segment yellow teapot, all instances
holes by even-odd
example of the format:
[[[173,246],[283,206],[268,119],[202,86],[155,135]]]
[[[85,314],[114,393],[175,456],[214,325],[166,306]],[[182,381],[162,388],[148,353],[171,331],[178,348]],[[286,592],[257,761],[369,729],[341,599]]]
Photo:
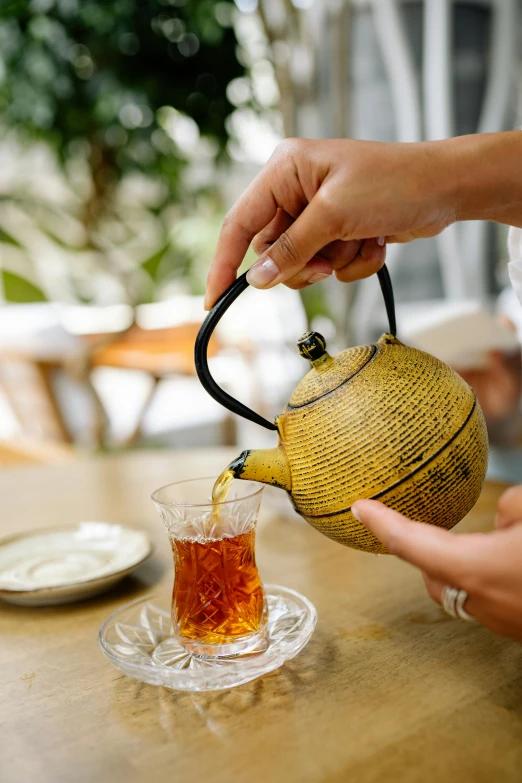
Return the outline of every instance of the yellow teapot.
[[[201,328],[195,346],[196,369],[203,386],[222,406],[279,434],[279,444],[271,449],[245,451],[229,465],[237,478],[260,481],[287,490],[297,511],[315,528],[333,540],[354,548],[375,553],[386,552],[382,545],[351,513],[351,504],[362,498],[377,499],[408,517],[449,529],[459,522],[474,505],[480,493],[487,469],[488,447],[486,424],[475,393],[454,370],[429,354],[406,346],[396,338],[394,303],[389,274],[385,266],[378,273],[391,329],[373,345],[354,347],[330,357],[323,337],[315,332],[306,333],[298,342],[299,353],[311,362],[311,368],[295,389],[283,413],[272,423],[247,408],[217,386],[208,369],[206,351],[213,329],[231,304],[249,284],[242,274],[214,306]]]

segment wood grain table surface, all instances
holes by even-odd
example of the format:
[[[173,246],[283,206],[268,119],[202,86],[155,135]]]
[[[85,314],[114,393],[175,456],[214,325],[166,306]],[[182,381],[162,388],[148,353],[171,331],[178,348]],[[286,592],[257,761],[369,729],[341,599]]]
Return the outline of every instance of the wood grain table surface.
[[[485,783],[522,780],[522,647],[479,626],[450,619],[427,597],[419,572],[393,558],[351,551],[322,537],[291,511],[283,492],[271,489],[265,495],[257,539],[258,564],[264,579],[302,591],[316,604],[319,620],[311,641],[298,657],[264,678],[229,691],[207,694],[187,694],[139,683],[114,670],[98,648],[97,631],[107,616],[123,603],[158,591],[167,603],[172,580],[171,554],[166,535],[149,499],[152,490],[174,480],[217,473],[235,453],[234,449],[190,452],[145,452],[77,460],[60,465],[13,468],[0,473],[0,535],[81,520],[107,520],[147,529],[156,547],[154,555],[113,591],[85,602],[56,608],[26,608],[0,604],[0,780],[4,783],[178,783],[258,783],[412,783],[437,781]],[[486,530],[491,528],[495,504],[503,486],[490,484],[459,530]]]

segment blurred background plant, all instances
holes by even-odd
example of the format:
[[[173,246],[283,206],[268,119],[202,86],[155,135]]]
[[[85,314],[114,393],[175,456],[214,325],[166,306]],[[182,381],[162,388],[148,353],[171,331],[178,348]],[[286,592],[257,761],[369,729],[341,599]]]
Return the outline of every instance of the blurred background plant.
[[[245,75],[248,67],[233,26],[234,3],[210,0],[11,0],[0,7],[0,102],[3,172],[0,181],[0,247],[2,259],[2,296],[9,301],[65,300],[105,304],[120,300],[136,306],[179,289],[199,294],[204,286],[205,262],[211,252],[224,210],[217,185],[228,157],[229,120],[238,103],[249,103],[254,112],[257,104]]]

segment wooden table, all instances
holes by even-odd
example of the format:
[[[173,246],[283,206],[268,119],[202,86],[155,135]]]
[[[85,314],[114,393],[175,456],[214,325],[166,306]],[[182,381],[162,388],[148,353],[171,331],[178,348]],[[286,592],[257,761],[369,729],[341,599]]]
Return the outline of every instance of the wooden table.
[[[23,435],[27,438],[47,444],[71,444],[74,437],[66,421],[55,382],[58,374],[62,373],[76,384],[80,384],[92,402],[93,412],[90,436],[94,444],[102,445],[104,441],[106,425],[104,408],[91,379],[89,357],[86,347],[80,343],[77,347],[61,351],[60,347],[47,349],[29,346],[23,351],[0,349],[0,388],[4,393],[15,415]]]
[[[194,344],[201,324],[188,322],[170,328],[154,329],[143,329],[134,324],[124,333],[106,342],[92,351],[90,362],[90,367],[110,367],[125,370],[139,370],[148,374],[152,380],[152,385],[141,407],[135,426],[125,442],[126,447],[132,445],[140,438],[145,417],[151,407],[160,383],[164,378],[171,376],[194,377],[196,373],[194,358]],[[226,416],[224,428],[224,445],[231,445],[235,443],[235,426],[232,417]],[[211,359],[223,349],[216,335],[212,335],[208,346],[207,355]]]
[[[70,521],[103,519],[147,528],[157,548],[153,557],[113,592],[79,605],[41,609],[0,605],[0,780],[4,783],[178,783],[344,783],[519,782],[522,778],[522,648],[512,641],[496,637],[483,628],[450,619],[427,597],[419,573],[392,557],[363,554],[332,543],[285,509],[286,498],[278,489],[267,492],[258,537],[258,563],[266,581],[283,583],[308,595],[318,608],[319,620],[313,639],[297,658],[269,676],[225,693],[185,694],[138,683],[115,671],[97,648],[97,632],[105,617],[124,602],[157,590],[167,595],[172,579],[168,542],[148,495],[163,483],[191,476],[217,474],[234,452],[222,449],[209,452],[143,453],[81,461],[56,466],[11,469],[0,474],[0,533]],[[490,484],[461,529],[485,530],[490,527],[496,499],[502,487]]]

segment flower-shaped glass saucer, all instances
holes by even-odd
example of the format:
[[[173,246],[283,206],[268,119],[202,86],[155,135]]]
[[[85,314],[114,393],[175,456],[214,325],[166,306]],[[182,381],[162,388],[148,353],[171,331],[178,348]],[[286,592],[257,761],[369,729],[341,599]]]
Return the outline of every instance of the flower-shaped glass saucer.
[[[315,608],[308,599],[291,589],[275,585],[265,585],[268,608],[267,635],[268,643],[262,651],[230,658],[204,659],[190,653],[174,638],[169,609],[149,597],[137,600],[120,608],[107,619],[99,633],[99,642],[103,652],[115,667],[129,676],[147,683],[185,691],[206,691],[228,689],[255,679],[282,666],[284,662],[296,656],[309,640],[315,627],[317,616]]]

